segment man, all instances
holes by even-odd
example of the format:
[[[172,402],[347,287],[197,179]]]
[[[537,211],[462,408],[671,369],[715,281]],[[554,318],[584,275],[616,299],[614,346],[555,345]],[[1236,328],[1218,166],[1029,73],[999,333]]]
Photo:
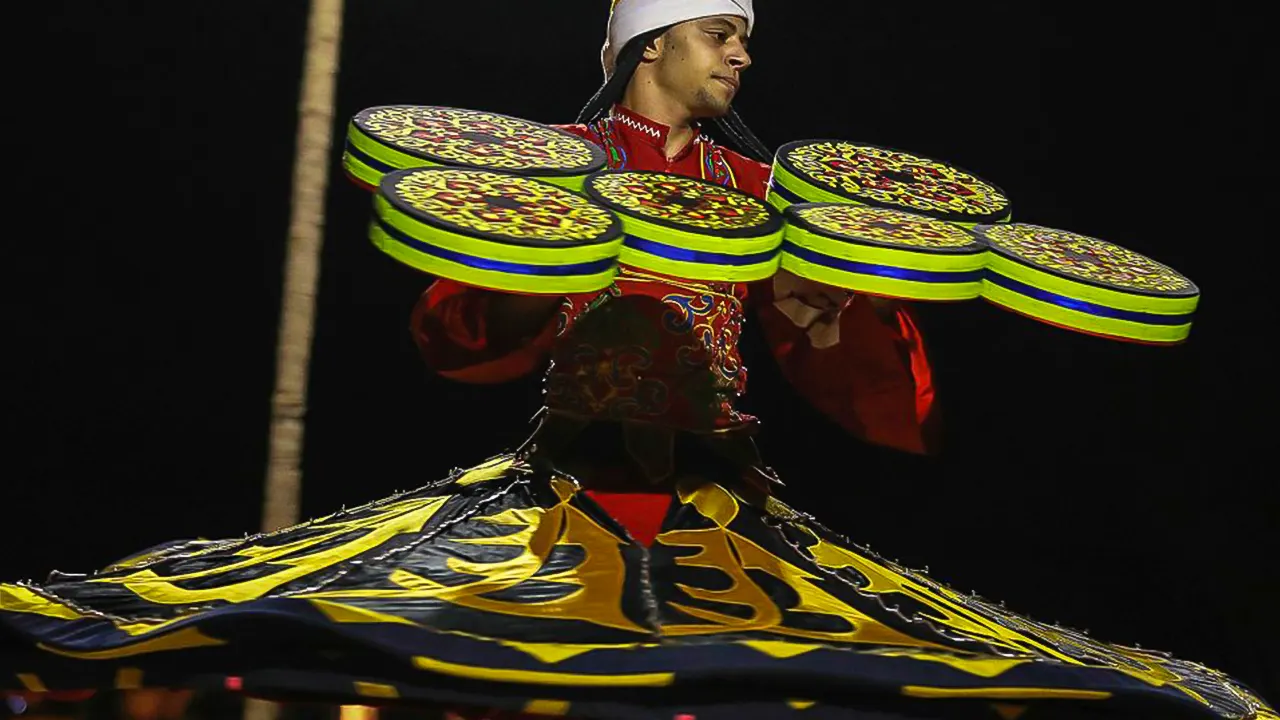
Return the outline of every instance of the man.
[[[784,376],[820,411],[865,441],[916,453],[927,452],[925,427],[933,412],[933,388],[921,338],[906,308],[801,279],[785,271],[755,286],[710,287],[668,282],[625,269],[608,292],[568,298],[530,297],[480,290],[442,279],[425,293],[413,315],[412,330],[427,364],[445,377],[469,383],[500,383],[530,374],[552,356],[542,425],[529,443],[584,480],[589,494],[639,541],[647,545],[660,531],[674,476],[693,472],[766,474],[751,440],[756,421],[733,406],[746,387],[746,368],[738,357],[738,316],[747,297]],[[731,108],[753,61],[747,47],[755,18],[750,0],[616,0],[601,56],[606,81],[568,130],[605,148],[611,168],[667,172],[733,186],[760,199],[766,195],[770,171],[768,153]],[[697,298],[716,298],[701,316],[723,347],[706,350],[686,341],[696,322],[689,310]],[[732,456],[736,471],[714,466],[690,438],[717,438],[715,455]],[[717,122],[726,137],[755,158],[724,148],[701,131],[705,120]],[[684,337],[649,331],[664,326],[672,311],[689,320]],[[597,328],[569,327],[612,295],[624,300],[591,313]],[[633,328],[632,336],[600,340],[604,325]],[[690,356],[711,372],[690,370]]]
[[[731,108],[753,61],[747,46],[755,23],[751,0],[615,0],[601,57],[607,81],[574,124],[563,128],[605,148],[612,168],[668,172],[729,185],[763,199],[770,175],[768,153]],[[771,280],[751,286],[750,295],[759,322],[786,377],[816,407],[853,434],[869,442],[918,453],[928,451],[924,428],[933,414],[933,388],[921,338],[906,308],[801,279],[784,271]],[[497,294],[441,279],[426,292],[413,315],[412,330],[428,364],[447,378],[474,383],[502,383],[528,374],[543,363],[557,336],[566,330],[555,319],[565,299]],[[715,120],[726,137],[753,158],[725,148],[702,133],[702,121]],[[616,289],[626,295],[634,289],[625,272]]]

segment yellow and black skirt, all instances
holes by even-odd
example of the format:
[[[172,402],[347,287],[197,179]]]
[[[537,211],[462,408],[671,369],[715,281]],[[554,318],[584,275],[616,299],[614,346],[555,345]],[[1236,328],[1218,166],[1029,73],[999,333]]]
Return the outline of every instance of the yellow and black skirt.
[[[494,172],[453,168],[427,168],[393,172],[382,178],[375,200],[375,215],[370,228],[370,238],[379,249],[404,264],[427,273],[484,288],[513,293],[560,295],[596,291],[610,286],[616,273],[616,261],[622,241],[622,228],[617,218],[607,209],[582,196],[546,182]]]
[[[781,267],[803,278],[863,293],[910,300],[946,301],[971,300],[981,296],[988,249],[972,232],[955,225],[916,214],[844,203],[804,203],[791,205],[785,210],[786,228]]]
[[[274,533],[242,539],[170,544],[86,576],[53,576],[45,584],[0,584],[0,692],[143,687],[227,687],[266,698],[346,703],[486,707],[554,716],[669,720],[682,714],[705,718],[954,718],[1043,720],[1089,718],[1277,718],[1251,691],[1218,672],[1162,654],[1104,644],[1078,632],[1025,619],[981,598],[957,592],[834,534],[758,489],[689,476],[674,486],[660,532],[649,546],[638,543],[575,481],[518,457],[501,456],[435,484]]]
[[[793,141],[777,151],[767,201],[780,211],[795,203],[853,203],[888,209],[897,209],[967,226],[1008,221],[1011,215],[1010,200],[997,186],[951,164],[898,150],[836,140]]]
[[[735,189],[710,182],[661,173],[630,171],[608,171],[593,176],[586,184],[586,195],[619,215],[626,238],[619,256],[619,264],[668,276],[704,282],[748,282],[772,277],[779,266],[784,224],[779,213],[761,201]]]
[[[982,295],[985,299],[1001,307],[1055,326],[1102,337],[1154,345],[1182,343],[1189,335],[1200,294],[1198,288],[1183,275],[1144,256],[1108,242],[1070,232],[1028,224],[1009,224],[979,227],[976,232],[990,250]]]
[[[383,175],[396,170],[424,167],[447,166],[495,171],[541,179],[575,190],[580,190],[587,176],[607,167],[604,152],[593,144],[568,132],[529,121],[490,112],[431,106],[394,105],[369,108],[356,115],[349,124],[343,163],[347,175],[357,184],[371,190],[376,189]]]

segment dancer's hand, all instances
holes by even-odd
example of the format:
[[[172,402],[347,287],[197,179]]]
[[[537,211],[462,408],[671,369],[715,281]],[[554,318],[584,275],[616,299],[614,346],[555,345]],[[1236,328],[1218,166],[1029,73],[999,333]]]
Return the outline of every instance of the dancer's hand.
[[[774,306],[798,327],[804,329],[814,347],[818,349],[834,346],[839,342],[839,315],[854,297],[852,292],[838,287],[802,278],[786,270],[781,270],[772,278],[774,301]]]
[[[861,295],[839,287],[803,278],[785,270],[780,270],[773,278],[774,305],[797,326],[805,329],[814,347],[819,349],[833,346],[839,342],[839,316],[856,298],[861,297],[867,300],[882,320],[889,321],[894,319],[900,307],[899,301],[870,295]]]

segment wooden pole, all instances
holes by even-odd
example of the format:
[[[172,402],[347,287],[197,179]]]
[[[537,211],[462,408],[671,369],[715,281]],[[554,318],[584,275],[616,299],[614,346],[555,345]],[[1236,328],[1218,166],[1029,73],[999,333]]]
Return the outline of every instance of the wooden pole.
[[[312,0],[307,34],[306,55],[300,101],[290,223],[276,359],[276,377],[273,397],[269,456],[262,524],[266,532],[296,524],[299,520],[299,501],[301,489],[301,464],[307,388],[324,225],[324,207],[330,169],[329,163],[334,115],[334,99],[341,30],[343,0]]]
[[[275,388],[272,399],[268,468],[264,496],[262,527],[267,532],[296,524],[300,520],[301,467],[309,367],[324,226],[325,199],[330,171],[329,160],[335,111],[335,92],[342,28],[343,0],[311,0],[307,30],[303,75],[301,87],[288,242],[277,347]],[[250,699],[245,706],[245,720],[273,720],[279,716],[279,705]]]

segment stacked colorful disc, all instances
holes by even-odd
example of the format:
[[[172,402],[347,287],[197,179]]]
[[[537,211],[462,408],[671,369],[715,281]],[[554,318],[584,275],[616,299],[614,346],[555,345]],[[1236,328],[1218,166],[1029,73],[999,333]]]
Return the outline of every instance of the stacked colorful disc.
[[[972,232],[950,223],[900,211],[841,203],[808,203],[791,205],[785,210],[786,230],[780,267],[804,278],[860,292],[910,300],[950,301],[976,299],[981,295],[987,258],[986,247]]]
[[[1011,215],[1011,202],[999,188],[953,165],[898,150],[834,140],[812,140],[789,143],[777,151],[767,201],[780,211],[795,203],[852,203],[882,208],[901,210],[967,226],[1008,221]]]
[[[709,282],[746,282],[768,278],[778,271],[784,224],[780,215],[765,203],[742,192],[710,182],[661,173],[624,171],[599,173],[586,182],[586,195],[618,214],[626,237],[619,257],[620,264],[673,277]]]
[[[375,216],[369,236],[382,251],[405,264],[428,273],[480,287],[507,292],[554,295],[596,291],[610,286],[616,273],[616,261],[622,242],[622,226],[612,212],[576,193],[542,181],[494,172],[455,168],[424,168],[387,173],[382,179],[375,200]]]
[[[370,189],[376,188],[384,174],[400,169],[446,166],[496,171],[545,180],[578,191],[588,176],[607,167],[604,152],[593,144],[568,132],[536,123],[495,113],[442,107],[397,105],[369,108],[356,115],[349,126],[343,161],[347,174],[358,184]]]
[[[1108,242],[1070,232],[1028,224],[980,226],[975,232],[989,248],[987,270],[982,296],[990,302],[1041,321],[1073,330],[1115,339],[1154,344],[1173,344],[1187,339],[1200,295],[1198,288],[1183,275],[1147,257]]]

